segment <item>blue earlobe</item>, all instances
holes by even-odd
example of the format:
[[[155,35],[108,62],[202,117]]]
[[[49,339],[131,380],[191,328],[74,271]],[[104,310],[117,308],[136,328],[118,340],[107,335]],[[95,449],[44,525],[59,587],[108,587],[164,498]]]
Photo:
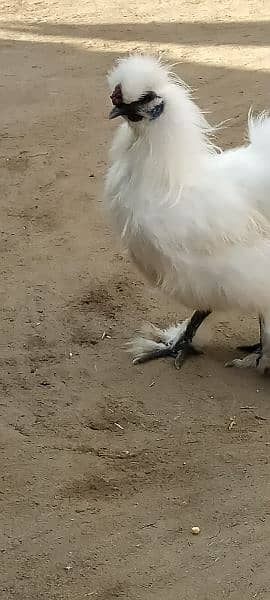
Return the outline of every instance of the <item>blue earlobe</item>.
[[[158,105],[157,105],[154,107],[149,111],[150,119],[150,120],[154,120],[158,118],[163,112],[164,108],[164,102],[162,102]]]

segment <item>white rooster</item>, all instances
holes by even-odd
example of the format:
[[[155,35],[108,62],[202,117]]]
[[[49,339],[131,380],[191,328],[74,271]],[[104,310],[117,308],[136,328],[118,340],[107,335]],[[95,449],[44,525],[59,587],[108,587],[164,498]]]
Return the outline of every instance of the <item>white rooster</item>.
[[[198,353],[191,343],[199,326],[212,311],[236,308],[257,314],[260,320],[260,343],[245,347],[248,355],[242,359],[236,359],[230,364],[239,367],[256,367],[264,373],[270,373],[270,118],[265,114],[249,119],[249,142],[244,146],[228,151],[218,152],[208,138],[211,129],[201,111],[193,101],[187,88],[167,67],[154,58],[142,55],[132,55],[118,61],[108,77],[113,107],[110,118],[122,116],[124,121],[117,130],[110,154],[111,164],[106,177],[105,198],[123,242],[135,264],[151,284],[177,299],[180,303],[195,310],[191,318],[164,331],[150,324],[141,336],[131,342],[135,363],[169,355],[175,357],[175,365],[179,368],[189,354]]]

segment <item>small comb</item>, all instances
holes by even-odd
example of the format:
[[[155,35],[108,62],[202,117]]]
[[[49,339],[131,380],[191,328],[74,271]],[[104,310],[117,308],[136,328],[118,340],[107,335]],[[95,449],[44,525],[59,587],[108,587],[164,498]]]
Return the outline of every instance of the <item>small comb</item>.
[[[114,106],[118,106],[122,104],[123,103],[123,99],[121,86],[119,83],[115,88],[111,96],[110,97]]]

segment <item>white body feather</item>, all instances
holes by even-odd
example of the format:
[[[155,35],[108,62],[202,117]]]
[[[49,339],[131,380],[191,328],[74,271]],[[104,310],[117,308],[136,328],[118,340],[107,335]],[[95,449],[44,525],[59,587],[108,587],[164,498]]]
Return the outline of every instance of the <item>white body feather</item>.
[[[111,87],[121,83],[125,101],[135,100],[146,90],[152,89],[165,100],[164,113],[154,122],[124,123],[118,128],[110,153],[111,162],[106,181],[106,201],[122,239],[136,265],[152,285],[159,287],[185,305],[194,309],[221,309],[236,308],[263,313],[270,311],[270,119],[265,116],[249,121],[249,143],[244,147],[218,153],[208,141],[207,134],[209,127],[202,114],[192,100],[188,91],[157,60],[141,56],[133,56],[121,61],[108,78]]]

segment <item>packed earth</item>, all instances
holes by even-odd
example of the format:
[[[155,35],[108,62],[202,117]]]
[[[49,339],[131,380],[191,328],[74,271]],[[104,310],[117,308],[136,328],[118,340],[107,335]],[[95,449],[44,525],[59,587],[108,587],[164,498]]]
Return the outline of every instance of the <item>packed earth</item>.
[[[110,103],[105,74],[117,57],[136,50],[161,54],[194,90],[194,96],[213,125],[221,124],[216,137],[217,146],[228,147],[244,142],[248,107],[260,110],[270,107],[270,7],[264,0],[155,0],[114,1],[66,0],[3,0],[0,5],[0,169],[1,235],[0,508],[0,600],[165,600],[269,600],[270,594],[270,435],[270,380],[255,372],[224,369],[224,363],[234,357],[236,345],[258,341],[257,315],[230,314],[214,315],[201,332],[205,355],[193,358],[178,373],[169,358],[134,367],[124,345],[145,320],[166,326],[187,317],[187,311],[147,287],[125,255],[103,209],[102,196],[108,149],[116,123],[107,121]]]

